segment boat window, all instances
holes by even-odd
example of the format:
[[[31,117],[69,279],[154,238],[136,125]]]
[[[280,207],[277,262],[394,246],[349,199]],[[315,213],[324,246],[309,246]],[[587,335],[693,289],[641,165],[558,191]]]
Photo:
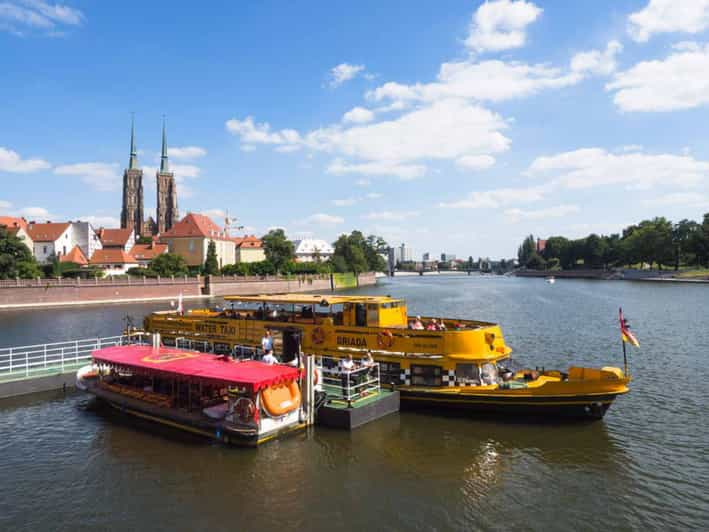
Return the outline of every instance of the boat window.
[[[379,309],[378,305],[374,304],[370,304],[367,308],[368,308],[367,313],[367,322],[368,326],[373,327],[379,327]]]
[[[420,365],[411,365],[411,385],[436,386],[442,386],[442,369],[440,366]]]
[[[464,384],[480,384],[480,373],[478,365],[473,363],[464,363],[462,364],[457,364],[455,372],[457,382]]]
[[[481,368],[481,379],[484,384],[494,384],[497,382],[498,374],[497,368],[495,364],[491,363],[484,363]]]
[[[330,305],[330,309],[333,319],[334,325],[343,325],[343,314],[344,306],[341,304]]]
[[[387,384],[401,384],[401,372],[400,363],[388,362],[379,362],[380,374],[380,382]]]

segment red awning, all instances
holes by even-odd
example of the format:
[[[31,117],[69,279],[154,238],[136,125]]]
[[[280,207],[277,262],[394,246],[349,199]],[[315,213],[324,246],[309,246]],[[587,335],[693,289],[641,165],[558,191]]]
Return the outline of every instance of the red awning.
[[[92,355],[96,362],[127,368],[144,374],[166,374],[212,382],[224,385],[249,386],[255,391],[275,384],[292,381],[299,377],[300,371],[296,368],[280,365],[270,365],[256,361],[248,361],[238,362],[231,359],[226,359],[216,355],[165,347],[155,348],[145,345],[129,345],[105,348],[94,351]]]

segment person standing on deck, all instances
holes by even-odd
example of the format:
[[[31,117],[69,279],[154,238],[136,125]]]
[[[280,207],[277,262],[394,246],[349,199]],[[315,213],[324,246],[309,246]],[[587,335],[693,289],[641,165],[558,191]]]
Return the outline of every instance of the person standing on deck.
[[[265,356],[270,354],[273,355],[273,338],[270,329],[266,329],[264,336],[261,341],[263,354]]]

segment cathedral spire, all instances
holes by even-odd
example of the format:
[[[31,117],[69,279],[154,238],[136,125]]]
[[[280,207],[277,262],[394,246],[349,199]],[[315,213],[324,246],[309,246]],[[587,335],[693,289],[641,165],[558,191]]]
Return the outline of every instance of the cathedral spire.
[[[131,143],[129,164],[128,169],[135,169],[138,167],[137,160],[137,153],[135,145],[134,126],[134,114],[132,114],[131,129]]]
[[[166,126],[165,119],[163,116],[162,142],[161,161],[160,172],[169,172],[168,163],[167,143],[166,138]]]

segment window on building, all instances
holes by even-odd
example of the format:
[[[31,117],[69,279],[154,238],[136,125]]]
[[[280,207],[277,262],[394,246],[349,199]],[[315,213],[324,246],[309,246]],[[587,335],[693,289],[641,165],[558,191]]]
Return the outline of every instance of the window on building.
[[[47,254],[47,246],[43,246],[43,254]]]
[[[193,240],[189,240],[188,247],[188,248],[190,252],[194,252],[195,248],[195,241]]]

